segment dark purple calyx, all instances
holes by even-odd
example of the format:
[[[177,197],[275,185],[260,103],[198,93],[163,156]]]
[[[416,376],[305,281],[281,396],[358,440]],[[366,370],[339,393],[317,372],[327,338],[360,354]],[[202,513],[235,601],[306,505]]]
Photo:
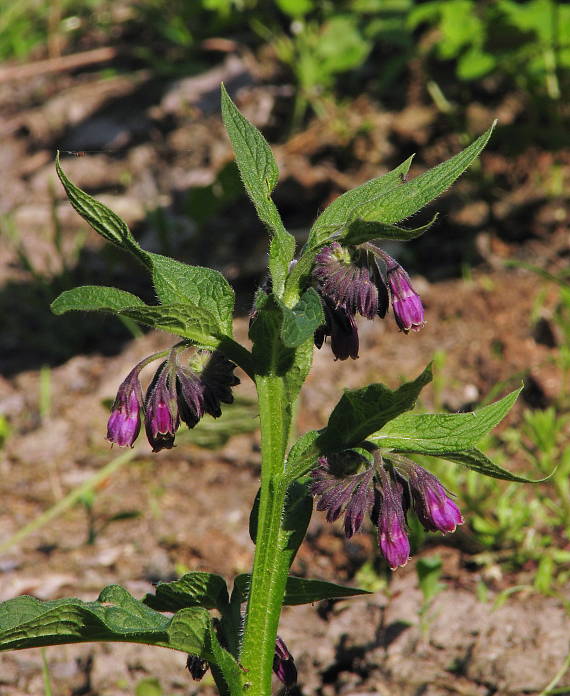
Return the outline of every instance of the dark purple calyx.
[[[357,359],[359,351],[359,340],[358,331],[354,316],[341,307],[335,307],[328,298],[322,298],[322,304],[325,316],[325,324],[317,329],[314,336],[314,342],[317,348],[321,348],[327,336],[330,336],[331,348],[336,360],[345,360],[349,358]]]

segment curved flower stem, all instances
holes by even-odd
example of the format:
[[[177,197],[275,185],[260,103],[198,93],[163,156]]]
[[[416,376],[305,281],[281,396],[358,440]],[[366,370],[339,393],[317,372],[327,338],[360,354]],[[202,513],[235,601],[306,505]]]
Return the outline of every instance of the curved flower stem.
[[[290,406],[287,401],[284,382],[280,376],[257,376],[256,381],[259,399],[262,458],[261,485],[256,538],[256,547],[240,661],[244,669],[243,683],[249,696],[268,696],[271,692],[271,677],[277,630],[288,571],[288,563],[284,563],[280,551],[284,544],[282,522],[287,489],[283,483],[283,465],[291,420]]]

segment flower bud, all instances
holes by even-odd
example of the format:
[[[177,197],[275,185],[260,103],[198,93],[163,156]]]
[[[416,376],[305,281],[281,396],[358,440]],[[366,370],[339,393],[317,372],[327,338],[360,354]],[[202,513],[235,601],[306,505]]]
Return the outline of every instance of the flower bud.
[[[234,399],[231,387],[239,384],[241,380],[232,373],[236,366],[219,351],[212,352],[204,350],[197,353],[190,366],[200,374],[200,379],[203,389],[203,400],[205,412],[216,418],[221,415],[221,403],[232,404]]]
[[[145,426],[147,437],[153,449],[153,452],[157,452],[164,448],[169,449],[174,446],[175,433],[179,425],[179,412],[177,402],[176,383],[172,365],[171,358],[160,365],[147,391],[145,402]]]
[[[419,331],[425,324],[423,307],[420,296],[415,292],[411,284],[410,278],[404,269],[392,259],[394,265],[388,264],[388,284],[391,292],[393,309],[396,321],[401,330],[407,333],[411,330]]]
[[[420,521],[426,530],[447,533],[453,532],[464,521],[459,509],[453,500],[449,497],[448,493],[437,477],[418,465],[410,464],[408,472],[408,479],[415,511]]]
[[[176,381],[177,399],[180,418],[190,428],[194,428],[205,413],[204,394],[204,386],[198,376],[190,370],[182,367],[178,367],[176,375]]]
[[[143,406],[143,402],[141,386],[139,381],[140,365],[137,365],[129,374],[120,386],[117,393],[108,422],[106,439],[110,442],[122,446],[132,446],[140,431],[141,423],[141,410]]]
[[[290,653],[284,641],[277,635],[275,646],[275,651],[273,663],[273,671],[282,683],[288,688],[293,687],[297,681],[297,671],[294,659]]]
[[[314,336],[314,342],[317,348],[321,348],[327,335],[331,337],[331,348],[336,360],[345,360],[349,358],[358,359],[359,343],[358,331],[354,317],[341,307],[336,307],[326,298],[322,298],[325,317],[325,324],[317,329]]]
[[[187,660],[186,666],[191,676],[194,681],[200,681],[204,676],[209,668],[209,663],[205,660],[201,658],[197,655],[189,654]]]

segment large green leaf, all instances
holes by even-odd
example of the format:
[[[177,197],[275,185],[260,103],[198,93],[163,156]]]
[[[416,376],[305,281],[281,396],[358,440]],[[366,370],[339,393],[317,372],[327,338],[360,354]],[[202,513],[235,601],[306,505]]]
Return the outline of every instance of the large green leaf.
[[[216,333],[231,336],[232,332],[232,319],[235,296],[233,290],[225,278],[216,270],[198,266],[192,266],[162,255],[145,252],[157,294],[161,302],[167,304],[188,304],[192,311],[196,308],[214,318],[217,328]]]
[[[145,643],[174,649],[199,655],[208,660],[215,660],[210,644],[214,637],[209,614],[205,609],[195,608],[185,609],[172,617],[166,617],[132,597],[124,588],[113,584],[103,590],[96,602],[86,602],[73,598],[45,601],[28,596],[17,597],[0,604],[0,650],[9,650],[68,643],[100,641]]]
[[[73,310],[84,311],[104,311],[128,317],[143,324],[170,332],[178,336],[183,336],[198,344],[215,348],[219,343],[218,337],[223,336],[222,330],[219,324],[219,319],[201,306],[196,306],[189,302],[169,305],[146,305],[134,295],[114,288],[94,286],[82,286],[62,293],[51,305],[52,311],[57,315]]]
[[[57,316],[69,311],[75,310],[84,311],[104,311],[118,313],[126,309],[146,306],[142,300],[133,294],[113,287],[103,286],[81,286],[61,293],[51,304],[51,309]]]
[[[351,222],[355,219],[354,211],[360,206],[365,204],[381,195],[393,190],[400,190],[405,181],[406,176],[409,170],[413,157],[411,156],[396,168],[384,175],[371,180],[343,194],[334,200],[321,214],[312,226],[307,246],[311,248],[317,247],[329,239],[335,237]]]
[[[362,204],[366,220],[382,222],[388,224],[402,221],[417,212],[428,203],[440,195],[470,166],[486,145],[493,131],[495,122],[486,132],[460,153],[401,186]],[[360,217],[358,207],[352,210],[352,220]]]
[[[497,402],[468,413],[448,414],[412,414],[404,413],[385,424],[379,431],[368,437],[371,442],[381,447],[394,449],[400,452],[413,452],[425,454],[440,455],[470,448],[495,427],[505,416],[513,406],[521,390],[517,389]]]
[[[183,608],[199,606],[205,609],[217,609],[221,612],[227,605],[229,600],[225,581],[221,576],[207,572],[192,572],[184,575],[176,581],[158,583],[154,594],[148,594],[143,598],[143,603],[155,610],[160,611],[175,612]]]
[[[372,384],[361,389],[346,390],[331,414],[327,426],[320,434],[319,443],[322,451],[327,452],[342,450],[356,446],[397,416],[413,407],[422,388],[432,380],[431,364],[429,365],[416,380],[404,384],[394,391],[381,384]]]
[[[290,606],[299,605],[316,602],[326,599],[337,599],[361,595],[370,594],[367,590],[344,586],[324,581],[288,576],[284,595],[283,604]],[[238,589],[242,602],[246,600],[249,589],[251,576],[248,574],[241,574],[234,579],[234,587]]]
[[[261,221],[268,227],[272,234],[270,249],[269,267],[273,285],[273,290],[279,298],[282,293],[290,262],[293,258],[295,247],[295,238],[286,231],[271,195],[278,181],[279,171],[270,147],[258,129],[249,122],[239,111],[222,84],[221,93],[222,117],[235,154],[237,165],[246,190],[254,205]]]

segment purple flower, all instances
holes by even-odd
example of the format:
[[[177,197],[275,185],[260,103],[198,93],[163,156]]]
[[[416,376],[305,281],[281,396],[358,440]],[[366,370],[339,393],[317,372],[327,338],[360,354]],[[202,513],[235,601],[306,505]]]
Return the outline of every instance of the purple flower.
[[[354,316],[348,313],[342,307],[334,307],[327,298],[323,298],[323,307],[326,323],[317,329],[314,336],[314,342],[316,347],[320,349],[327,336],[331,336],[331,348],[336,360],[345,360],[349,358],[358,359],[359,343],[358,332]]]
[[[197,655],[189,654],[187,660],[186,666],[191,676],[194,681],[200,681],[204,676],[209,668],[209,663],[205,660],[201,658]]]
[[[273,671],[282,683],[288,688],[293,687],[297,681],[297,671],[294,660],[285,643],[278,635],[276,640],[273,664]]]
[[[372,508],[374,502],[373,471],[364,458],[351,451],[347,451],[333,457],[320,457],[318,466],[310,473],[313,479],[310,490],[313,495],[319,498],[317,505],[317,510],[322,511],[327,510],[326,518],[328,522],[333,522],[344,513],[344,529],[346,538],[351,538],[360,528],[365,516]],[[346,475],[342,470],[349,466],[353,469],[361,463],[367,466],[363,472]]]
[[[429,531],[440,531],[444,533],[452,532],[464,521],[459,509],[439,480],[432,474],[418,465],[410,463],[407,473],[414,509],[422,525]]]
[[[394,314],[397,324],[403,332],[407,333],[411,330],[418,331],[425,325],[424,310],[420,297],[413,288],[408,274],[397,262],[386,255],[387,267],[387,277],[391,295]]]
[[[160,365],[147,391],[145,402],[145,426],[147,437],[153,449],[153,452],[157,452],[164,448],[169,449],[174,446],[175,433],[179,426],[180,419],[177,398],[174,358],[172,357]]]
[[[388,299],[385,285],[380,276],[379,269],[372,254],[366,250],[354,247],[350,250],[333,241],[330,246],[326,246],[316,255],[313,276],[318,281],[318,290],[323,297],[328,298],[335,307],[341,307],[350,315],[358,313],[371,320],[379,313],[385,313]]]
[[[108,422],[106,439],[110,442],[122,446],[132,446],[140,431],[141,423],[141,410],[143,406],[142,390],[139,379],[141,366],[139,363],[129,374],[119,387]]]
[[[385,467],[378,467],[380,481],[380,485],[377,491],[377,504],[375,508],[376,521],[378,528],[378,538],[380,549],[388,562],[391,569],[406,565],[410,556],[410,545],[406,529],[404,506],[404,489],[402,484],[392,471],[388,472]]]

